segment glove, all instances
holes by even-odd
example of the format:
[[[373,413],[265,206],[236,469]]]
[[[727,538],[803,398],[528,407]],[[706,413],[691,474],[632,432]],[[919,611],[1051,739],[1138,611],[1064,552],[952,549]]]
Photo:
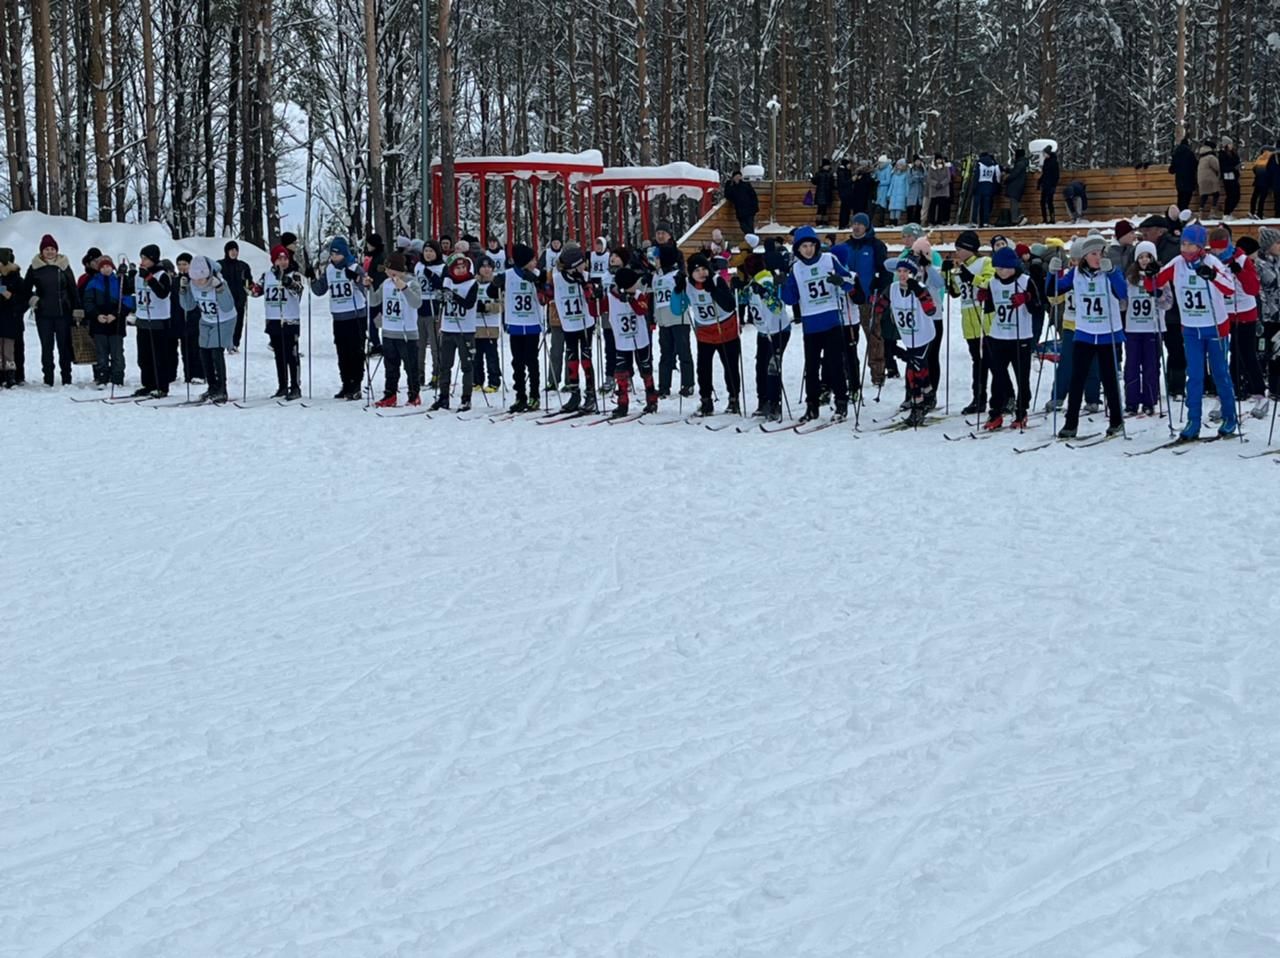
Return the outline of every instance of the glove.
[[[1025,305],[1027,301],[1027,295],[1023,292],[1018,292],[1011,297],[1010,304],[1015,308],[1019,308]]]
[[[1232,258],[1227,265],[1232,274],[1237,276],[1242,272],[1242,268],[1238,261]]]
[[[841,287],[844,281],[840,274],[833,272],[827,276],[828,281],[837,287]]]
[[[497,282],[491,282],[487,288],[487,295],[492,299],[496,299],[499,294],[499,288]]]
[[[955,265],[951,259],[944,259],[942,264],[941,269],[944,274],[949,274],[954,269]]]
[[[190,282],[190,278],[186,274],[179,277],[179,286],[180,290],[185,291],[189,290]]]
[[[1195,269],[1196,275],[1207,281],[1211,281],[1215,279],[1217,274],[1213,267],[1206,263],[1203,263]]]
[[[907,290],[914,295],[918,296],[925,292],[925,288],[914,276],[907,281]]]
[[[1144,268],[1145,275],[1150,276],[1154,276],[1158,274],[1160,267],[1158,263],[1153,261]]]
[[[263,293],[263,287],[259,284],[252,284],[251,291],[253,296],[261,296]]]
[[[359,276],[358,272],[352,267],[347,267],[344,271],[344,275],[351,280],[357,280]]]
[[[766,294],[766,289],[760,284],[755,282],[749,284],[749,290],[758,297],[764,297]]]
[[[687,284],[685,274],[679,272],[675,279],[673,288],[675,292],[684,293],[687,288]]]
[[[1062,262],[1060,258],[1055,256],[1049,262],[1049,271],[1056,273],[1062,271]]]
[[[453,303],[460,308],[465,308],[466,301],[464,297],[455,292],[451,292]]]
[[[959,272],[962,278],[966,282],[972,282],[973,278],[973,273],[968,268],[968,267],[963,264],[959,266]]]

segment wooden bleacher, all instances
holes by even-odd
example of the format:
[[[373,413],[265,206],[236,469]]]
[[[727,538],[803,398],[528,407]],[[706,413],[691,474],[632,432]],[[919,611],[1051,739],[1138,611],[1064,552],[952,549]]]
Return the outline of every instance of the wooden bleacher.
[[[1037,174],[1030,174],[1020,209],[1033,226],[978,229],[985,245],[996,234],[1006,235],[1014,242],[1036,243],[1054,235],[1064,239],[1087,232],[1086,224],[1073,225],[1067,220],[1066,205],[1061,195],[1062,188],[1077,178],[1085,184],[1089,200],[1086,220],[1108,222],[1127,217],[1134,222],[1148,214],[1164,211],[1177,199],[1173,179],[1163,166],[1144,169],[1114,168],[1083,171],[1067,171],[1062,174],[1056,196],[1057,225],[1039,225],[1039,191]],[[756,221],[759,230],[772,220],[788,228],[815,224],[815,208],[803,205],[803,197],[811,187],[807,181],[778,181],[777,190],[778,208],[775,216],[770,206],[770,182],[754,183],[761,207]],[[719,228],[731,245],[740,242],[742,237],[732,206],[722,201],[682,240],[682,248],[688,253],[709,240],[714,229]],[[964,225],[929,227],[930,240],[940,244],[952,244]],[[886,225],[877,229],[877,235],[891,246],[901,242],[900,229]],[[994,204],[995,213],[1008,208],[1007,198],[1000,194]],[[836,221],[837,204],[832,207],[832,222]]]

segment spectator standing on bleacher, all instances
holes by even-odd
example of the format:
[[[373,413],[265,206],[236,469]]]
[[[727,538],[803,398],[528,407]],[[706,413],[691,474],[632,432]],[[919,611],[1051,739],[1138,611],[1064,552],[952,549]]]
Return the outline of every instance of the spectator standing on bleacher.
[[[1274,147],[1264,146],[1252,165],[1253,182],[1250,206],[1250,216],[1256,218],[1263,218],[1265,214],[1266,201],[1268,194],[1268,165],[1274,152]]]
[[[1200,216],[1202,220],[1210,218],[1213,211],[1217,206],[1222,190],[1221,171],[1215,141],[1206,139],[1198,152],[1197,183],[1200,196]]]
[[[1223,218],[1228,217],[1232,214],[1239,202],[1241,190],[1240,183],[1240,158],[1231,139],[1224,137],[1218,154],[1219,166],[1224,193],[1223,204]]]
[[[1043,223],[1051,224],[1056,222],[1055,198],[1060,176],[1060,168],[1058,158],[1053,147],[1049,146],[1044,149],[1041,171],[1039,180],[1041,215]]]
[[[1180,210],[1189,208],[1192,195],[1196,192],[1197,182],[1198,160],[1188,137],[1184,137],[1173,151],[1169,171],[1174,176],[1177,195],[1177,205]]]
[[[926,175],[925,197],[927,205],[927,225],[936,226],[946,224],[950,218],[951,190],[951,172],[943,155],[935,154],[931,166]]]
[[[1025,189],[1029,164],[1024,150],[1020,148],[1014,150],[1014,156],[1005,178],[1005,192],[1008,199],[1010,210],[1010,224],[1014,226],[1023,225],[1026,221],[1026,217],[1021,214],[1020,205]]]
[[[811,176],[810,181],[813,187],[814,199],[816,210],[816,222],[819,227],[829,226],[830,208],[833,201],[835,190],[835,179],[832,171],[830,158],[824,158],[818,170]]]

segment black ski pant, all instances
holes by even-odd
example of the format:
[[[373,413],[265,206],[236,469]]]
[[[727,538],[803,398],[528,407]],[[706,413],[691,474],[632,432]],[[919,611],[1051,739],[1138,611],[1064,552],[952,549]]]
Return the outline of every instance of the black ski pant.
[[[63,385],[70,384],[72,380],[73,347],[72,342],[72,320],[69,316],[49,317],[37,316],[36,321],[41,347],[42,372],[46,385],[54,385],[54,352],[56,346],[57,356],[57,364]]]
[[[767,410],[773,405],[781,402],[781,376],[783,359],[792,331],[787,327],[778,333],[770,334],[758,333],[756,342],[755,379],[758,406]]]
[[[1078,429],[1079,416],[1086,382],[1092,363],[1096,360],[1106,402],[1110,426],[1120,425],[1123,421],[1123,409],[1118,378],[1118,353],[1113,345],[1085,342],[1077,335],[1073,344],[1073,361],[1072,374],[1068,397],[1068,404],[1064,424],[1067,429]]]
[[[391,397],[397,395],[399,384],[402,364],[406,373],[408,400],[419,398],[421,387],[421,372],[419,364],[419,345],[417,339],[405,339],[387,335],[383,332],[382,351],[384,370],[384,397]]]
[[[846,362],[846,340],[843,326],[837,325],[823,331],[804,333],[805,371],[805,393],[806,405],[811,412],[818,408],[823,384],[830,390],[837,406],[847,406],[848,396],[848,381],[845,374]]]
[[[343,392],[358,394],[363,392],[362,383],[365,375],[364,322],[362,317],[333,321],[333,334]]]
[[[204,374],[203,361],[199,344],[200,322],[198,312],[192,312],[184,318],[183,334],[181,342],[183,367],[185,379],[189,382],[196,378],[202,378]]]
[[[1234,324],[1231,330],[1229,364],[1236,395],[1243,400],[1262,395],[1266,391],[1257,346],[1257,321]]]
[[[658,327],[660,353],[659,370],[659,392],[669,393],[672,385],[673,374],[679,359],[681,389],[691,389],[694,384],[694,375],[695,369],[689,338],[690,328],[688,324],[682,324]]]
[[[214,347],[210,348],[200,347],[199,351],[205,379],[210,393],[225,396],[227,391],[227,379],[225,357],[225,350],[221,347]]]
[[[1166,331],[1163,335],[1166,352],[1166,386],[1171,396],[1185,395],[1187,375],[1187,359],[1179,311],[1176,305],[1165,313]]]
[[[564,332],[564,347],[566,366],[565,382],[576,391],[579,387],[580,373],[585,382],[585,392],[588,397],[595,397],[595,388],[593,362],[593,327],[581,330]]]
[[[1263,326],[1266,339],[1266,373],[1269,394],[1274,399],[1280,399],[1280,351],[1274,344],[1274,339],[1280,331],[1280,322],[1265,322]]]
[[[124,337],[117,335],[104,335],[94,334],[92,338],[95,350],[96,359],[93,369],[95,383],[123,385],[125,364],[124,347]]]
[[[1232,214],[1239,202],[1241,193],[1239,179],[1224,181],[1224,192],[1223,215],[1228,217]]]
[[[480,384],[486,383],[496,389],[501,383],[501,374],[499,358],[498,342],[497,338],[482,338],[478,336],[474,342],[475,350],[473,364],[473,382]]]
[[[452,383],[453,364],[456,355],[458,359],[462,378],[461,403],[469,406],[473,389],[473,379],[474,363],[473,354],[475,337],[473,333],[444,332],[441,336],[441,359],[438,386],[438,399],[444,408],[448,408]]]
[[[1195,186],[1187,188],[1179,187],[1176,188],[1178,209],[1183,210],[1189,208],[1191,198],[1195,191]]]
[[[518,401],[527,401],[530,397],[537,398],[540,388],[540,375],[538,357],[540,337],[537,333],[510,335],[509,340],[514,390]]]
[[[16,368],[14,380],[16,384],[25,383],[25,344],[24,340],[25,328],[25,319],[18,327],[14,341],[14,360]]]
[[[299,388],[299,358],[298,347],[300,328],[299,324],[287,323],[277,320],[271,320],[266,323],[266,332],[273,349],[278,388],[284,391],[292,387]]]
[[[1056,215],[1055,196],[1054,189],[1041,189],[1040,194],[1040,204],[1042,222],[1051,224],[1056,222]]]
[[[719,354],[723,368],[727,392],[730,397],[739,398],[741,389],[740,368],[741,343],[739,338],[735,338],[723,343],[711,343],[697,341],[697,379],[700,398],[704,401],[711,401],[713,390],[713,359]]]
[[[1002,415],[1010,398],[1013,385],[1008,371],[1012,367],[1016,384],[1016,419],[1021,420],[1027,416],[1030,402],[1030,372],[1034,343],[1033,339],[1011,340],[988,338],[987,343],[990,353],[990,364],[992,371],[992,384],[989,416],[993,418]]]
[[[930,382],[936,390],[941,382],[941,352],[945,335],[943,319],[933,319],[935,334],[933,339],[927,346],[927,366]]]
[[[149,390],[167,390],[172,380],[169,367],[170,362],[167,324],[155,326],[137,328],[137,362],[139,369],[141,385]]]

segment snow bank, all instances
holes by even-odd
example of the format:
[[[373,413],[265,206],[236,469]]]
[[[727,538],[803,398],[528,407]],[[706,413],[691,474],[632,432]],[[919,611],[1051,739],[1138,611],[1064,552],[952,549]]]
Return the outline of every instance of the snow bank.
[[[72,216],[54,216],[28,211],[14,214],[0,221],[0,245],[14,248],[16,261],[24,266],[37,255],[40,238],[47,233],[56,239],[63,254],[67,256],[76,271],[80,271],[80,259],[89,248],[96,247],[118,262],[122,254],[135,263],[142,246],[157,244],[163,256],[172,259],[184,251],[218,260],[224,256],[225,238],[193,237],[174,240],[166,225],[157,222],[139,223],[106,223],[85,221]],[[267,251],[239,239],[240,257],[247,262],[255,275],[266,270],[270,265]]]

